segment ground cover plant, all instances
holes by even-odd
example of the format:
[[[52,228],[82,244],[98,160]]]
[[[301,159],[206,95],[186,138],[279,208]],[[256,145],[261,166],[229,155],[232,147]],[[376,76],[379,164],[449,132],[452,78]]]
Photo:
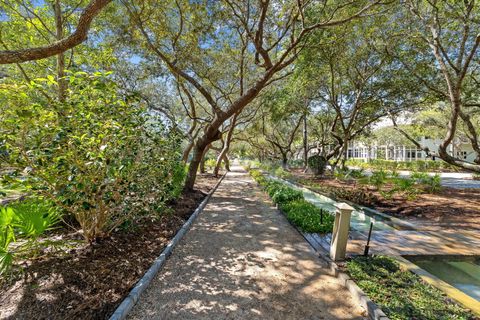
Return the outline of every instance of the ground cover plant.
[[[360,256],[353,258],[346,263],[346,269],[348,273],[358,285],[387,315],[391,320],[423,319],[427,320],[450,319],[477,319],[474,315],[449,299],[439,290],[422,281],[420,277],[407,270],[403,270],[398,263],[392,258],[384,256],[376,256],[366,257]]]
[[[266,178],[260,170],[250,169],[249,172],[256,182],[260,184],[268,194],[274,203],[276,203],[285,214],[288,220],[302,231],[309,233],[319,233],[323,234],[332,232],[334,218],[332,214],[319,208],[305,200],[301,191],[288,187],[282,182]]]
[[[281,206],[282,210],[285,212],[288,220],[302,231],[308,233],[321,233],[319,234],[331,233],[333,229],[334,217],[330,212],[324,211],[308,201],[302,200],[295,200],[287,203]]]

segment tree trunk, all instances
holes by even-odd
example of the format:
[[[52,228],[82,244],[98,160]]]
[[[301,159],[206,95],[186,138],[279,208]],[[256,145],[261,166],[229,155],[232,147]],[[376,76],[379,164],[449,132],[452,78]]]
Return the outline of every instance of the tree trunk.
[[[67,83],[65,77],[65,56],[63,51],[57,55],[57,71],[58,93],[58,100],[64,103],[66,94],[67,87]],[[60,0],[56,0],[54,4],[55,17],[56,31],[56,37],[57,41],[61,41],[64,37],[63,24],[63,20],[61,8]]]
[[[214,174],[216,177],[218,176],[222,160],[224,160],[225,164],[227,164],[227,154],[229,150],[230,144],[232,138],[236,123],[239,113],[235,113],[231,121],[230,127],[223,147],[218,157],[217,158],[216,164],[214,170]]]
[[[303,119],[303,149],[304,155],[304,169],[306,170],[308,167],[308,142],[307,123],[307,116],[308,115],[304,114]]]
[[[452,111],[450,120],[447,127],[447,135],[439,146],[439,157],[446,162],[453,165],[475,172],[480,172],[480,165],[476,164],[469,163],[458,159],[448,153],[448,147],[452,142],[454,138],[458,122],[459,117],[461,112],[461,105],[460,92],[455,93],[451,94],[451,99]]]
[[[186,163],[188,162],[188,158],[192,149],[193,149],[194,145],[194,141],[193,140],[189,142],[189,143],[185,149],[182,156],[182,160],[185,164]]]
[[[286,170],[287,168],[288,170],[288,161],[287,156],[286,154],[282,154],[282,168]]]
[[[200,173],[205,173],[206,171],[205,166],[206,156],[211,146],[211,144],[208,144],[204,149],[200,162]]]
[[[226,154],[224,158],[225,167],[226,171],[230,172],[231,171],[230,166],[230,161],[227,154]]]
[[[198,144],[194,146],[193,151],[192,159],[189,164],[189,168],[187,176],[185,183],[185,191],[189,191],[193,190],[196,178],[198,168],[203,158],[204,152],[206,148],[205,146]]]

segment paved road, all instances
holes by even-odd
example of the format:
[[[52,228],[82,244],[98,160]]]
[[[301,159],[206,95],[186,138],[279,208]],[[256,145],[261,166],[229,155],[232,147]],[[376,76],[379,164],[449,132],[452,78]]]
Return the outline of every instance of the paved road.
[[[329,275],[328,269],[301,236],[267,200],[266,196],[243,170],[238,167],[228,174],[202,213],[198,217],[191,229],[178,245],[162,270],[143,295],[131,314],[131,319],[331,319],[362,319],[363,310],[354,303],[349,292],[333,277]]]

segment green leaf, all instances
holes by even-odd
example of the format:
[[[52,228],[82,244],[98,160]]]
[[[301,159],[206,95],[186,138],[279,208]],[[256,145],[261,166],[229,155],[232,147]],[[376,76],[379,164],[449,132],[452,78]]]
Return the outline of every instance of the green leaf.
[[[9,271],[13,262],[13,254],[11,253],[0,249],[0,274],[4,274]]]

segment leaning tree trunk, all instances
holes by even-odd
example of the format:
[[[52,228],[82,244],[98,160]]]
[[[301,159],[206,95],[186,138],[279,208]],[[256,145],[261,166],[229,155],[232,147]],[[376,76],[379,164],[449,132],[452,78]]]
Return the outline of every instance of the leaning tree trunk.
[[[224,160],[226,172],[227,170],[228,172],[231,171],[230,166],[230,161],[227,154],[226,156],[225,154]]]
[[[210,147],[212,142],[213,142],[221,138],[221,134],[218,129],[210,127],[205,130],[206,132],[202,137],[197,140],[193,149],[193,153],[191,162],[190,162],[186,180],[185,181],[184,191],[189,191],[193,190],[198,170],[201,163],[204,158],[204,156]]]
[[[194,145],[194,141],[193,140],[189,142],[189,143],[185,149],[182,156],[182,161],[185,163],[187,163],[189,155],[190,155],[192,148],[193,150]]]
[[[204,149],[200,162],[200,173],[205,173],[206,171],[205,166],[206,156],[208,152],[211,147],[211,144],[208,144]]]
[[[239,113],[235,113],[232,119],[228,133],[223,147],[218,157],[217,158],[216,164],[214,170],[214,174],[216,177],[218,176],[222,160],[223,160],[226,166],[227,171],[229,171],[229,165],[227,170],[227,160],[228,162],[227,154],[229,150],[231,141],[235,127],[237,118]]]
[[[448,124],[447,129],[447,135],[439,146],[438,150],[440,158],[446,162],[453,165],[466,169],[473,172],[480,172],[480,165],[476,164],[469,163],[458,159],[448,153],[448,147],[452,142],[454,138],[458,122],[458,120],[461,110],[461,104],[460,95],[460,93],[452,94],[451,102],[452,106],[452,111],[451,118]]]
[[[203,158],[204,152],[206,148],[207,147],[200,144],[198,144],[194,146],[192,158],[189,164],[189,170],[186,178],[185,185],[185,190],[188,191],[193,190],[193,188],[195,181],[197,171]],[[194,174],[191,173],[193,172]]]
[[[306,170],[308,167],[308,142],[307,123],[307,117],[306,113],[303,117],[303,143],[304,161],[304,169]]]

